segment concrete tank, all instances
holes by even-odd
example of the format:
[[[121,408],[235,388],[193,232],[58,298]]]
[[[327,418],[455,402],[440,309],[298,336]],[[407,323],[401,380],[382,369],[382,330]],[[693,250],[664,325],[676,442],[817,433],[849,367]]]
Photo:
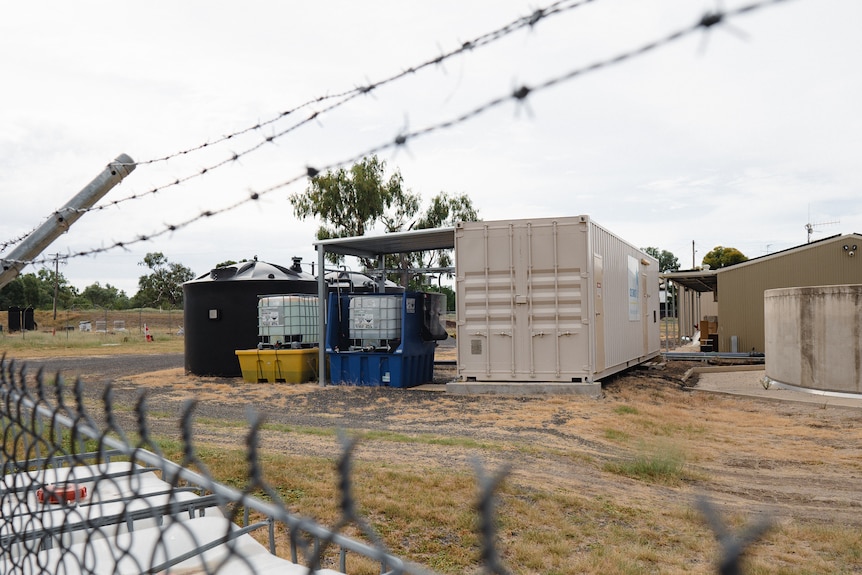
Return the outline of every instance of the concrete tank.
[[[764,291],[764,300],[766,376],[773,381],[818,392],[862,394],[862,285],[835,285],[776,289]]]
[[[258,304],[260,295],[283,294],[317,294],[317,283],[315,277],[302,272],[298,263],[289,268],[256,260],[216,269],[183,285],[184,301],[185,369],[187,373],[205,376],[238,377],[242,372],[235,351],[256,348],[258,343]]]

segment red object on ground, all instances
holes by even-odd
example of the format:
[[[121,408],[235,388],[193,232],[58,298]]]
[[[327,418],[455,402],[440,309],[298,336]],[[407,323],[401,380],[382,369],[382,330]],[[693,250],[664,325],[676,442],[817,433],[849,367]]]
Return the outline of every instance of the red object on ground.
[[[69,503],[83,500],[87,494],[87,489],[85,486],[77,487],[70,485],[57,485],[51,484],[42,489],[38,489],[36,493],[37,499],[41,504],[57,504],[63,502]]]

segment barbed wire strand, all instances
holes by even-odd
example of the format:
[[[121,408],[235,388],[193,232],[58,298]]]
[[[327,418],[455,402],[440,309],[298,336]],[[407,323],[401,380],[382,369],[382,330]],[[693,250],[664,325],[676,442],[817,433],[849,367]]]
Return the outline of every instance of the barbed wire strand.
[[[546,7],[537,9],[527,16],[522,16],[495,30],[461,43],[459,47],[401,71],[384,79],[332,95],[317,97],[282,113],[273,118],[222,137],[212,142],[208,142],[154,159],[134,163],[139,166],[163,162],[201,150],[208,149],[247,133],[259,130],[312,105],[335,99],[339,100],[313,113],[284,129],[268,136],[258,143],[241,152],[232,152],[229,157],[185,176],[178,177],[165,184],[109,202],[85,208],[65,208],[54,213],[60,216],[70,213],[82,214],[105,209],[153,195],[203,176],[243,158],[331,112],[362,96],[433,66],[438,66],[452,58],[490,45],[526,27],[533,28],[542,20],[597,1],[593,0],[559,0]],[[0,251],[23,240],[26,236],[7,242]]]
[[[312,105],[333,99],[344,99],[330,109],[338,107],[357,96],[367,94],[379,88],[403,79],[429,67],[440,65],[445,61],[469,51],[489,45],[525,27],[533,27],[542,19],[574,9],[598,0],[559,0],[545,7],[534,10],[531,14],[519,17],[499,28],[463,42],[458,47],[419,64],[407,68],[386,78],[334,94],[316,97],[281,113],[270,119],[221,137],[215,141],[205,143],[164,156],[135,163],[138,166],[165,161],[211,147],[245,134],[259,130]]]
[[[452,128],[475,118],[510,101],[522,104],[534,93],[546,90],[595,72],[612,67],[649,54],[701,31],[707,31],[718,25],[725,24],[728,19],[786,2],[791,0],[762,0],[730,10],[708,12],[693,24],[674,31],[660,38],[616,55],[550,78],[533,86],[521,85],[510,92],[488,101],[456,117],[413,131],[402,132],[393,139],[374,146],[352,156],[320,167],[307,166],[306,172],[258,191],[251,191],[247,196],[221,208],[203,211],[199,214],[177,224],[166,224],[164,228],[150,234],[142,234],[132,239],[86,250],[57,255],[53,258],[43,258],[31,260],[16,260],[0,259],[4,267],[14,264],[44,264],[57,258],[63,261],[74,258],[97,255],[115,249],[126,249],[132,245],[153,240],[184,228],[198,221],[231,211],[271,193],[288,187],[306,178],[312,178],[321,173],[358,162],[368,156],[378,154],[388,150],[405,147],[409,141]]]

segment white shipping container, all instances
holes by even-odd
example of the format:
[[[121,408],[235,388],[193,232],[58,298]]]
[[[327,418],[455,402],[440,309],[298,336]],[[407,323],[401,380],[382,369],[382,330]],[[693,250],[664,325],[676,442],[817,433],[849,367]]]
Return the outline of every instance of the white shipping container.
[[[455,230],[458,372],[460,381],[561,382],[592,382],[660,354],[658,261],[624,241],[583,216],[526,220],[461,222]]]

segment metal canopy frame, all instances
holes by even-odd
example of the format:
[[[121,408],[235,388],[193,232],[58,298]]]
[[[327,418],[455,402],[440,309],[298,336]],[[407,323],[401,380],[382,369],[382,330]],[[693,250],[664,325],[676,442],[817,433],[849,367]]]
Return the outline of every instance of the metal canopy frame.
[[[717,276],[718,270],[693,270],[695,271],[671,272],[660,274],[660,278],[677,284],[689,289],[700,293],[709,292],[717,293],[718,289],[717,284]]]
[[[313,244],[318,255],[318,295],[319,301],[318,332],[320,337],[318,359],[318,380],[320,386],[326,386],[326,361],[325,348],[327,291],[325,277],[325,257],[327,253],[334,253],[339,255],[372,258],[378,258],[383,262],[383,256],[388,254],[451,249],[455,248],[455,227],[449,227],[390,233],[376,236],[363,236],[343,238],[335,238],[317,241]],[[385,281],[385,276],[381,281]]]

